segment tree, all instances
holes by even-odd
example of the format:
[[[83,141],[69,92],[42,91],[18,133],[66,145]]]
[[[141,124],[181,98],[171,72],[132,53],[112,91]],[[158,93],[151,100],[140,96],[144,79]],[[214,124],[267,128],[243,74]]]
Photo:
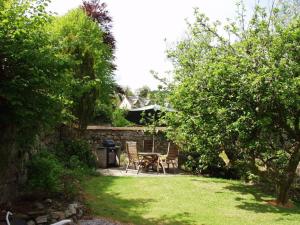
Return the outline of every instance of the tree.
[[[86,12],[86,14],[101,26],[101,30],[104,32],[103,37],[103,42],[110,46],[111,50],[115,50],[115,39],[111,31],[112,25],[112,19],[109,15],[109,13],[106,9],[106,7],[107,7],[105,3],[100,3],[100,0],[92,0],[88,1],[83,1],[82,9]]]
[[[130,96],[134,96],[134,94],[130,87],[128,86],[124,87],[123,86],[123,90],[125,94],[125,96],[129,97]]]
[[[139,97],[145,98],[149,97],[150,92],[151,94],[151,89],[146,85],[144,85],[144,86],[138,89],[137,90],[136,92]]]
[[[170,109],[170,103],[169,105],[168,97],[170,94],[170,90],[172,90],[174,84],[173,84],[171,79],[172,77],[171,71],[169,71],[162,76],[158,74],[158,73],[154,71],[150,71],[150,72],[155,79],[160,83],[157,87],[157,90],[154,90],[150,92],[149,97],[153,103],[163,106],[169,107]]]
[[[72,102],[71,112],[76,118],[76,123],[83,132],[87,125],[93,118],[95,110],[96,101],[101,100],[102,103],[108,103],[110,100],[110,95],[113,91],[114,87],[114,81],[112,73],[114,66],[112,62],[113,58],[113,52],[112,48],[105,40],[106,33],[102,30],[101,24],[99,24],[97,20],[85,11],[81,9],[75,9],[63,16],[58,18],[52,23],[50,28],[53,32],[53,39],[57,40],[60,52],[60,56],[66,60],[69,64],[70,89],[69,96]]]
[[[18,0],[1,0],[0,4],[0,114],[0,183],[8,179],[12,179],[11,175],[15,174],[16,183],[22,182],[20,174],[23,174],[24,170],[25,153],[29,153],[38,134],[42,131],[48,131],[61,122],[68,116],[64,109],[67,103],[65,95],[65,88],[67,84],[65,63],[57,57],[58,52],[50,38],[49,31],[44,27],[51,22],[52,16],[45,11],[48,1]],[[7,197],[4,190],[3,196],[1,193],[0,201]]]
[[[200,163],[214,163],[222,151],[226,152],[232,164],[242,161],[252,173],[258,174],[263,179],[267,179],[279,189],[277,200],[279,204],[286,204],[288,200],[288,194],[295,176],[295,172],[300,160],[300,136],[299,127],[300,107],[299,98],[300,90],[299,75],[300,69],[299,62],[300,22],[298,14],[290,14],[288,22],[282,16],[281,5],[274,5],[269,15],[264,8],[257,6],[248,24],[245,23],[244,13],[240,13],[237,19],[240,24],[232,22],[223,27],[228,36],[218,34],[221,26],[218,22],[211,24],[207,18],[196,10],[195,14],[196,22],[189,25],[188,38],[179,42],[177,46],[169,51],[169,56],[173,61],[175,68],[174,72],[175,80],[169,96],[171,103],[177,112],[168,114],[167,119],[172,131],[168,135],[173,137],[177,143],[183,143],[189,151],[197,151],[201,153]]]
[[[50,23],[53,17],[45,11],[48,1],[38,1],[26,0],[21,2],[16,0],[6,0],[0,2],[0,43],[1,47],[0,52],[0,105],[1,109],[0,114],[0,125],[3,132],[5,133],[6,128],[14,127],[18,140],[23,140],[24,143],[30,143],[34,136],[43,128],[51,127],[63,119],[63,115],[62,110],[65,105],[64,88],[66,84],[64,63],[56,56],[57,52],[49,38],[49,32],[43,28]]]
[[[113,43],[107,39],[107,28],[103,29],[87,12],[81,9],[73,10],[65,16],[60,18],[55,18],[46,11],[49,0],[1,0],[0,5],[0,126],[1,131],[0,138],[0,179],[6,180],[12,174],[16,174],[16,178],[23,176],[17,176],[24,171],[25,152],[32,152],[33,144],[37,137],[54,129],[57,125],[75,120],[82,130],[92,118],[96,100],[105,103],[110,102],[110,94],[114,87],[114,80],[112,74],[114,67],[112,62],[113,56]]]

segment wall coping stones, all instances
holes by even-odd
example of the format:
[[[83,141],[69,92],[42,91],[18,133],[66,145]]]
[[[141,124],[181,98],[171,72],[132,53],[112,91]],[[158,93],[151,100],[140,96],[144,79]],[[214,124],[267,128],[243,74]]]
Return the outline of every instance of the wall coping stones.
[[[103,126],[93,125],[89,125],[88,127],[87,125],[87,130],[105,130],[122,131],[146,131],[150,129],[147,127],[117,127]],[[156,130],[160,131],[164,131],[168,128],[164,127],[156,127]]]

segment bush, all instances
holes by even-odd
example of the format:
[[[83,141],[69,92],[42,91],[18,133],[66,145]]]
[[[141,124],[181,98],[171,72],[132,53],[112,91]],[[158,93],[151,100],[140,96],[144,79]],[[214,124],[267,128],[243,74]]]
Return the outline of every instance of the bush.
[[[113,112],[112,117],[112,125],[118,127],[123,127],[132,125],[132,123],[130,121],[126,120],[125,115],[125,111],[120,109],[117,109]]]
[[[202,154],[198,152],[185,152],[183,156],[183,164],[184,170],[189,171],[196,174],[208,175],[209,176],[230,179],[239,179],[244,176],[245,172],[244,169],[244,165],[237,163],[234,165],[226,165],[224,161],[221,157],[214,157]]]
[[[44,150],[39,153],[33,156],[32,160],[28,163],[28,183],[30,188],[36,190],[49,192],[54,193],[62,191],[61,177],[63,173],[64,169],[63,164],[51,153]]]
[[[300,203],[300,186],[296,186],[298,187],[293,187],[291,190],[290,195],[291,193],[291,197],[293,201],[298,202]]]
[[[69,141],[65,141],[60,143],[51,150],[44,150],[34,155],[28,166],[28,187],[32,190],[52,194],[63,193],[64,197],[71,198],[75,197],[78,193],[80,189],[80,180],[87,175],[95,175],[95,170],[94,170],[96,163],[95,158],[87,142],[83,140],[71,140]]]
[[[91,122],[93,122],[95,124],[111,123],[112,119],[112,112],[113,114],[112,104],[107,104],[100,102],[102,101],[97,100],[95,106],[95,111],[94,113],[95,115]]]
[[[68,140],[61,142],[54,147],[53,150],[54,153],[61,162],[63,162],[66,167],[70,169],[75,169],[75,168],[83,170],[83,168],[89,168],[91,169],[96,167],[96,160],[95,156],[92,152],[90,146],[87,141],[78,139],[79,140]]]
[[[208,157],[207,155],[201,154],[198,152],[186,152],[184,158],[184,167],[188,170],[193,172],[197,174],[208,174],[213,176],[217,176],[221,171],[224,166],[225,168],[225,164],[220,157]]]
[[[80,188],[80,180],[82,179],[83,175],[84,174],[80,171],[79,173],[77,170],[65,169],[61,177],[61,181],[63,196],[70,199],[74,198],[79,192]]]

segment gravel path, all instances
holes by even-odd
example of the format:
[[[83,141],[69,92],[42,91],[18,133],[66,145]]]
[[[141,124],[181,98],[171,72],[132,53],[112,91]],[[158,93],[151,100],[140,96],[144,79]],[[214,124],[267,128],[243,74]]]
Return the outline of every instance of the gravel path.
[[[79,220],[78,223],[80,225],[122,225],[121,223],[115,222],[110,221],[105,219],[94,219],[92,220]]]

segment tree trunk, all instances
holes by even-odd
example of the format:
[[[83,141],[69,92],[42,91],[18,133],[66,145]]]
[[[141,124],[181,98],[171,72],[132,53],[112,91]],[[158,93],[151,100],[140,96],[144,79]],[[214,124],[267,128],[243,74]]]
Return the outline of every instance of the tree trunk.
[[[279,194],[277,198],[277,203],[284,205],[288,202],[289,195],[289,191],[296,175],[296,170],[298,165],[300,161],[300,153],[299,144],[298,142],[293,153],[292,154],[288,164],[287,168],[285,172],[285,176],[282,178],[281,183],[279,189]]]

